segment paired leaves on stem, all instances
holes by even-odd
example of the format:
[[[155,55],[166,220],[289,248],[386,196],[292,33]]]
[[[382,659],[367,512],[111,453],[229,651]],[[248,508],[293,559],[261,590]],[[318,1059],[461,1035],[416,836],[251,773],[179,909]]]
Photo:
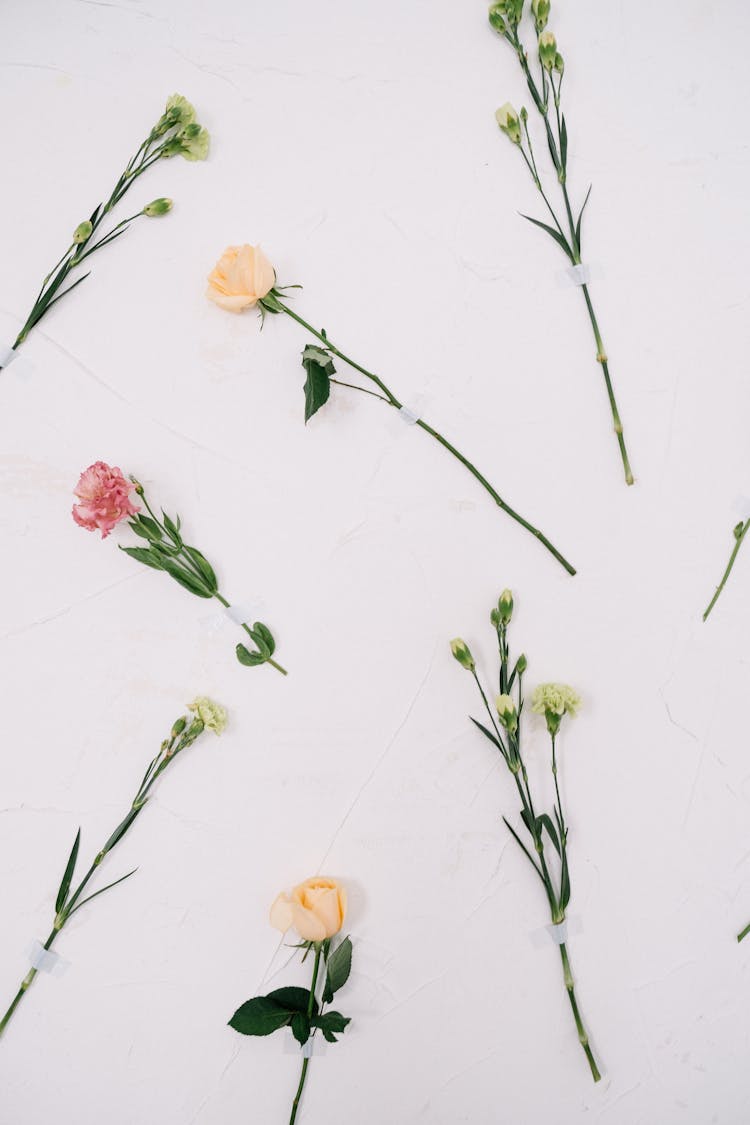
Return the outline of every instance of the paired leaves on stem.
[[[337,1042],[337,1036],[345,1031],[350,1019],[335,1011],[323,1011],[325,1005],[331,1002],[335,994],[347,981],[351,972],[352,942],[347,936],[327,959],[325,981],[321,1003],[305,988],[294,986],[276,989],[266,995],[252,998],[240,1006],[229,1021],[229,1026],[241,1034],[249,1036],[266,1036],[285,1027],[290,1027],[295,1038],[301,1044],[305,1044],[315,1030],[320,1030],[327,1042]]]

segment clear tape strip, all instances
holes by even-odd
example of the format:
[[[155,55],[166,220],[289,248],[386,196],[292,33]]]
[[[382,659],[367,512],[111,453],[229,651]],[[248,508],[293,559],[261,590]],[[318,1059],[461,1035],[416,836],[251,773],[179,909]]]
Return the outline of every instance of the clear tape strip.
[[[594,280],[601,278],[602,272],[598,265],[586,263],[580,263],[578,264],[569,266],[557,273],[557,278],[558,284],[562,287],[578,287],[589,284]]]
[[[571,937],[583,932],[583,920],[578,914],[567,917],[561,924],[550,924],[530,932],[529,939],[536,950],[549,948],[550,942],[554,945],[559,946],[567,942]]]
[[[38,940],[34,940],[29,947],[28,953],[30,964],[35,970],[59,977],[65,972],[68,966],[68,962],[63,960],[60,955],[50,950],[45,949],[42,943]]]
[[[399,410],[399,415],[406,424],[410,425],[414,425],[420,420],[420,414],[416,409],[404,405]]]
[[[17,357],[17,352],[9,345],[0,345],[0,368],[7,368],[13,360]]]
[[[310,1037],[305,1044],[300,1045],[291,1033],[283,1037],[283,1053],[307,1059],[322,1056],[327,1053],[327,1044],[320,1034]]]

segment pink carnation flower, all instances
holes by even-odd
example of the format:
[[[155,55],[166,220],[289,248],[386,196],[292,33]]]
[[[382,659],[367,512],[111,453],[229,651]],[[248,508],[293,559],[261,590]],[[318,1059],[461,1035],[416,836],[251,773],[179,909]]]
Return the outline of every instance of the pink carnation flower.
[[[107,537],[116,525],[123,520],[136,514],[139,509],[131,503],[130,494],[133,486],[123,475],[119,467],[111,467],[100,460],[85,469],[81,475],[74,493],[80,502],[74,505],[72,511],[73,518],[78,525],[90,531],[100,530],[103,538]]]

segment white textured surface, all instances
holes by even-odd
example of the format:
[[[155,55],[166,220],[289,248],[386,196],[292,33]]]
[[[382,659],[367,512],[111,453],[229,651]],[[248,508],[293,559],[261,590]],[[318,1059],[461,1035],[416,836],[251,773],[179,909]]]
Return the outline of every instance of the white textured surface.
[[[516,214],[536,209],[532,185],[492,119],[497,104],[524,96],[513,56],[486,28],[484,4],[433,0],[360,3],[5,0],[0,58],[4,96],[0,295],[0,339],[10,338],[69,233],[105,192],[173,89],[193,99],[214,140],[207,164],[164,163],[133,189],[136,200],[173,195],[174,214],[139,227],[94,261],[94,275],[28,342],[32,376],[0,375],[3,725],[0,813],[0,989],[9,999],[25,969],[29,939],[47,934],[56,886],[77,825],[91,856],[124,808],[149,757],[186,699],[210,692],[231,709],[231,733],[202,742],[176,767],[108,867],[113,876],[138,864],[138,874],[74,920],[58,945],[71,967],[64,978],[37,980],[0,1047],[3,1123],[33,1125],[42,1120],[179,1125],[286,1122],[297,1072],[280,1039],[241,1040],[224,1024],[267,975],[278,946],[265,914],[277,891],[321,867],[354,883],[355,979],[340,1000],[353,1028],[312,1067],[302,1123],[700,1125],[746,1121],[750,947],[733,942],[750,913],[748,553],[706,627],[699,618],[730,551],[734,495],[748,488],[748,150],[744,93],[750,11],[738,1],[653,5],[556,0],[553,24],[568,65],[565,82],[575,197],[593,180],[585,251],[605,269],[595,291],[638,484],[625,489],[579,291],[558,288],[561,255]],[[499,819],[516,811],[507,780],[466,718],[475,698],[445,642],[461,632],[495,672],[487,611],[505,584],[518,594],[514,641],[530,655],[530,681],[560,677],[579,687],[587,707],[563,740],[564,782],[572,828],[573,909],[586,923],[570,945],[582,1005],[608,1074],[594,1089],[574,1035],[554,947],[535,952],[527,935],[547,922],[543,901]],[[580,567],[571,581],[439,448],[374,402],[340,395],[306,430],[302,422],[301,330],[289,321],[231,317],[204,301],[204,277],[227,242],[261,241],[284,281],[305,284],[295,306],[354,356],[381,371],[408,402],[426,393],[428,413]],[[216,565],[229,598],[262,598],[290,678],[236,664],[233,627],[207,628],[204,604],[74,526],[69,505],[79,470],[98,457],[138,474]]]

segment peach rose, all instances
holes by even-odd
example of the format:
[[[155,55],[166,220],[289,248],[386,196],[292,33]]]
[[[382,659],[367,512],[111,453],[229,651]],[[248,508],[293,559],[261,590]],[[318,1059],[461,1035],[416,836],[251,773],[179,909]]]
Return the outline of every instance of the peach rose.
[[[98,461],[87,468],[81,475],[74,493],[80,503],[73,506],[72,515],[78,525],[90,531],[100,530],[103,538],[107,537],[118,523],[136,514],[139,509],[130,501],[130,494],[133,489],[132,483],[125,479],[119,467],[111,467],[104,462]]]
[[[347,898],[345,890],[336,880],[317,875],[296,886],[289,894],[281,893],[271,907],[270,922],[276,928],[284,932],[293,927],[304,941],[321,942],[339,932],[343,925],[346,912]]]
[[[275,271],[259,246],[246,245],[227,248],[208,277],[207,297],[226,310],[238,313],[255,305],[258,300],[266,296],[275,284]]]

